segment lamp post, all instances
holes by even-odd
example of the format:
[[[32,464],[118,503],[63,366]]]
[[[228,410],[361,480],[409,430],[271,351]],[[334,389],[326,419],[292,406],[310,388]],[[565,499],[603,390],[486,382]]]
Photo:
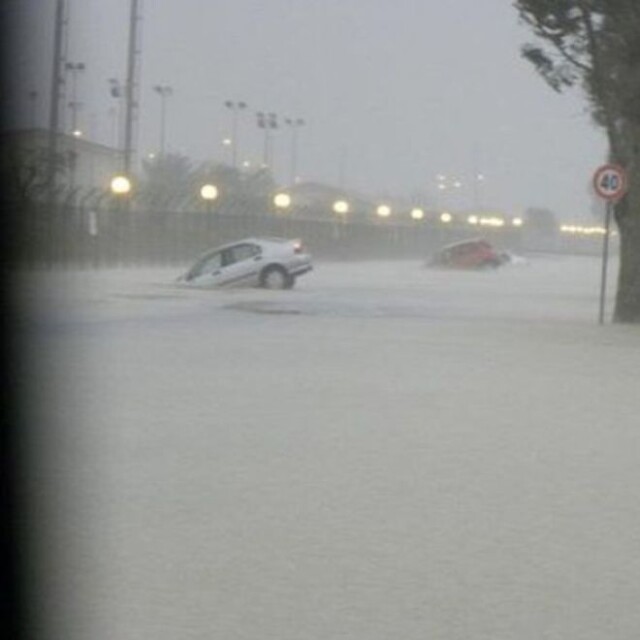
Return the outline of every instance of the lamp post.
[[[78,111],[82,104],[78,101],[77,86],[78,74],[84,72],[85,68],[85,64],[82,62],[65,62],[65,70],[71,75],[71,99],[68,104],[71,114],[71,131],[74,131],[78,130],[78,124],[77,119]]]
[[[126,95],[125,87],[121,81],[116,78],[111,78],[108,80],[109,86],[109,93],[117,102],[115,117],[115,124],[112,136],[112,143],[114,147],[119,150],[122,150],[122,140],[123,128],[122,124],[123,118],[123,108]]]
[[[78,114],[81,104],[78,100],[78,74],[83,73],[86,65],[82,62],[65,62],[65,71],[71,76],[71,99],[68,103],[71,114],[71,133],[74,138],[82,137],[82,133],[78,127]],[[77,149],[77,145],[74,140],[71,146],[70,155],[71,168],[70,175],[70,186],[73,202],[75,199],[75,191],[78,153]]]
[[[298,130],[300,127],[305,125],[305,121],[301,118],[285,118],[284,122],[290,127],[292,132],[291,141],[291,168],[290,183],[294,185],[297,180],[297,164],[298,142]]]
[[[263,167],[267,168],[271,166],[272,160],[272,155],[271,132],[278,128],[278,116],[274,113],[257,112],[256,115],[258,128],[264,129]]]
[[[132,217],[119,215],[116,218],[115,235],[116,233],[116,250],[117,262],[124,262],[128,247],[136,235]],[[113,177],[110,183],[110,191],[113,197],[115,208],[121,215],[130,211],[130,196],[132,188],[131,180],[124,174],[118,174]]]
[[[462,189],[463,185],[462,181],[455,177],[449,177],[439,173],[436,177],[437,183],[438,196],[435,207],[439,209],[442,202],[440,196],[440,194],[446,195],[451,194],[455,191]],[[450,203],[450,197],[446,200]]]
[[[332,227],[333,238],[336,242],[340,240],[342,233],[340,227],[347,224],[347,215],[350,211],[350,205],[348,201],[343,199],[339,199],[333,202],[332,207],[334,214],[336,214],[334,223]]]
[[[213,184],[207,183],[201,187],[200,191],[200,195],[206,206],[207,213],[210,214],[212,205],[214,201],[218,198],[219,192],[217,187]]]
[[[283,192],[279,192],[274,196],[273,201],[277,213],[285,214],[290,208],[293,201],[289,193]],[[282,216],[282,223],[281,221],[283,235],[285,236],[289,235],[289,224],[288,222],[289,216]]]
[[[165,154],[166,130],[166,99],[173,94],[173,88],[167,85],[156,85],[152,88],[160,97],[161,110],[160,117],[159,153],[162,158]]]
[[[238,150],[238,118],[239,112],[244,111],[248,105],[243,101],[226,100],[224,104],[232,113],[232,135],[231,139],[232,155],[232,165],[235,169],[237,166]]]
[[[474,176],[473,187],[473,193],[474,209],[479,210],[482,206],[481,187],[485,179],[484,174],[476,172]]]

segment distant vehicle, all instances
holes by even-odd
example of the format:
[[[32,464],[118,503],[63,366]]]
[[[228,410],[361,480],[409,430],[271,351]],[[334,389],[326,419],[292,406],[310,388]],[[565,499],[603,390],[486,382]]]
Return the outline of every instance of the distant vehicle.
[[[222,287],[261,287],[269,289],[289,289],[294,286],[296,278],[312,270],[311,256],[305,251],[301,241],[281,238],[249,238],[211,249],[200,256],[187,272],[178,278],[179,283],[197,287],[209,288]]]
[[[497,251],[493,247],[489,242],[480,238],[469,240],[453,243],[441,248],[431,259],[428,264],[434,266],[458,269],[482,269],[499,267],[504,261],[503,256]]]
[[[515,254],[510,251],[504,250],[499,253],[499,256],[503,264],[516,265],[514,266],[528,265],[530,260],[520,255]]]

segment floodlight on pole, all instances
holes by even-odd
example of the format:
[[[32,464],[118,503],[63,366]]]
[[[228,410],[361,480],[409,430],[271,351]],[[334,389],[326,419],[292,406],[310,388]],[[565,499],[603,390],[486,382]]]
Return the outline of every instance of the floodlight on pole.
[[[168,85],[156,85],[152,88],[160,97],[161,103],[160,126],[160,134],[159,151],[161,156],[164,156],[165,152],[166,134],[166,99],[173,94],[173,88]]]
[[[231,110],[232,114],[232,134],[230,140],[228,138],[232,153],[232,165],[235,169],[237,167],[238,153],[238,139],[239,135],[238,130],[238,115],[248,107],[247,103],[243,101],[226,100],[224,103],[225,107]]]
[[[258,127],[264,130],[263,166],[268,169],[272,162],[272,152],[271,131],[277,129],[278,129],[278,115],[272,112],[267,113],[260,111],[256,113],[256,123]]]
[[[297,180],[298,148],[298,129],[306,124],[303,118],[285,118],[284,121],[286,125],[290,127],[292,132],[291,143],[291,164],[290,183],[294,185]]]

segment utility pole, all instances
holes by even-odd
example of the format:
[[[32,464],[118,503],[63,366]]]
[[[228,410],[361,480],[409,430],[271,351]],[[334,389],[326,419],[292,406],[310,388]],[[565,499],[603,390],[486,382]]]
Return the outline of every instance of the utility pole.
[[[63,73],[65,31],[66,27],[66,5],[65,0],[57,0],[55,16],[54,41],[52,76],[51,84],[47,163],[47,186],[49,207],[53,206],[56,184],[56,164],[57,160],[60,124],[60,104],[65,80]]]
[[[134,122],[137,116],[138,106],[138,87],[139,61],[140,51],[138,47],[139,25],[141,18],[139,11],[139,0],[131,0],[127,67],[125,87],[125,129],[124,138],[123,171],[126,177],[130,177],[134,151]]]
[[[124,88],[120,80],[116,78],[110,78],[108,81],[110,88],[110,94],[112,98],[116,99],[116,106],[114,114],[114,118],[112,136],[112,143],[114,148],[121,154],[123,149],[123,103],[125,96]]]
[[[85,71],[85,64],[81,62],[76,63],[72,62],[65,62],[65,70],[68,71],[71,76],[71,99],[68,104],[71,112],[71,124],[70,129],[73,135],[77,135],[76,132],[78,129],[78,112],[82,105],[78,100],[77,86],[78,78],[78,74]]]

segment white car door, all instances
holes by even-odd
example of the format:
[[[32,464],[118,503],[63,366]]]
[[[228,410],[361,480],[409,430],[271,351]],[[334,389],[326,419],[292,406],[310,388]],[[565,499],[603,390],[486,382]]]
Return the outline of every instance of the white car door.
[[[242,243],[222,250],[222,263],[219,284],[223,286],[252,286],[257,284],[262,266],[262,259],[261,250],[258,245],[251,243]]]
[[[199,286],[210,287],[220,286],[223,277],[222,264],[222,250],[207,256],[198,264],[194,268],[189,279],[190,282]]]

